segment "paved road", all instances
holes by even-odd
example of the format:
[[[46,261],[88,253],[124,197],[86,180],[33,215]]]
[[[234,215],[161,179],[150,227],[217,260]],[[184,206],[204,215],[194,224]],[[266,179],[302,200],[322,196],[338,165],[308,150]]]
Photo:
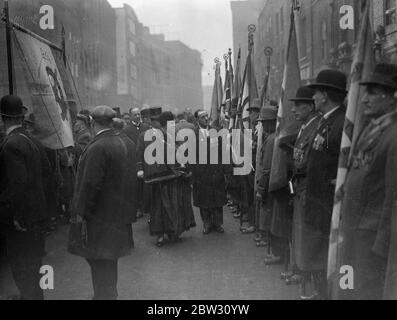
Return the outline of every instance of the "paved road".
[[[155,246],[155,238],[149,237],[148,226],[145,220],[140,220],[134,227],[135,248],[132,256],[119,260],[119,299],[138,300],[186,299],[201,300],[206,299],[237,300],[298,299],[298,287],[286,287],[279,278],[282,267],[278,266],[266,267],[263,262],[265,253],[264,249],[256,248],[251,235],[242,235],[239,231],[239,226],[230,213],[225,211],[225,235],[211,234],[205,237],[202,233],[202,224],[196,209],[195,211],[198,227],[184,234],[182,243],[165,245],[161,250]],[[77,299],[81,300],[91,299],[92,293],[91,279],[87,263],[81,258],[72,256],[66,252],[66,243],[68,228],[63,226],[47,240],[47,249],[48,255],[43,262],[54,267],[55,275],[55,290],[46,292],[46,299],[72,300]],[[0,275],[0,299],[14,290],[8,271],[3,268]]]

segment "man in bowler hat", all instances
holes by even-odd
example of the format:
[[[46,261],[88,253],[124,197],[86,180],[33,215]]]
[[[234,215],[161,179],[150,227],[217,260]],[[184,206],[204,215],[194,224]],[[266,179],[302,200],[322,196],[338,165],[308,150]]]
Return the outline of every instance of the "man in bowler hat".
[[[321,114],[321,118],[315,131],[313,140],[308,151],[307,168],[307,188],[305,220],[306,226],[310,226],[312,235],[311,245],[303,248],[303,255],[308,258],[307,264],[315,279],[317,298],[322,299],[327,297],[326,271],[327,267],[329,236],[333,207],[340,149],[346,110],[344,103],[347,93],[347,79],[344,73],[336,70],[323,70],[318,75],[315,82],[308,87],[315,90],[314,98],[316,108]]]
[[[341,213],[341,232],[344,240],[339,262],[340,266],[348,265],[354,268],[354,290],[343,290],[337,285],[332,297],[333,299],[364,300],[397,299],[397,240],[396,236],[397,216],[396,198],[397,194],[397,101],[396,97],[397,85],[397,66],[389,64],[378,64],[372,75],[361,84],[365,89],[365,93],[362,99],[362,105],[364,117],[364,126],[358,138],[349,167],[350,168],[344,188],[344,195]],[[339,284],[339,277],[334,283]]]
[[[2,98],[0,102],[0,113],[5,127],[6,135],[0,146],[0,232],[5,233],[7,255],[15,282],[20,292],[20,299],[25,300],[44,300],[43,292],[39,285],[40,281],[40,269],[42,265],[41,260],[45,253],[44,225],[48,218],[48,212],[46,204],[46,180],[50,173],[50,165],[44,149],[40,143],[23,128],[23,123],[27,108],[23,106],[22,100],[18,96],[9,95]]]

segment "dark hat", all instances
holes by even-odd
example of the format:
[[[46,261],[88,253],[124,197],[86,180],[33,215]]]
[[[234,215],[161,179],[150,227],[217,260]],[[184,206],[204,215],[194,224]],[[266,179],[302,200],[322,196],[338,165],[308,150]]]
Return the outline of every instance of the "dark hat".
[[[150,109],[142,109],[141,112],[141,116],[142,118],[146,118],[150,117],[151,113],[150,114]]]
[[[345,74],[337,70],[329,69],[328,70],[324,70],[319,73],[316,79],[315,83],[309,85],[308,87],[314,89],[319,89],[323,88],[327,89],[327,88],[336,90],[345,93],[347,93],[346,89],[347,85],[347,78]]]
[[[260,111],[261,109],[261,100],[259,99],[254,99],[253,104],[253,105],[248,108],[247,111],[251,111],[255,110]]]
[[[153,107],[149,109],[150,111],[150,115],[151,119],[156,120],[160,119],[159,118],[162,113],[162,108],[160,107]]]
[[[175,118],[172,112],[167,111],[162,113],[161,114],[158,119],[158,120],[162,126],[164,126],[170,121],[174,121],[175,119]]]
[[[107,106],[98,106],[92,111],[91,115],[94,120],[112,120],[117,117],[117,112],[111,108]]]
[[[266,106],[261,109],[259,119],[257,120],[262,121],[277,120],[278,113],[278,109],[276,107],[272,106]]]
[[[304,87],[301,87],[297,90],[296,97],[292,99],[290,99],[290,101],[295,102],[314,102],[314,101],[313,97],[315,93],[315,90],[306,86],[302,86]]]
[[[393,64],[387,64],[384,63],[376,65],[376,66],[371,76],[367,79],[360,83],[360,85],[367,86],[371,85],[375,85],[392,89],[397,91],[397,66]]]
[[[3,96],[0,102],[0,115],[14,118],[13,117],[17,118],[25,116],[28,110],[24,105],[23,107],[23,103],[20,97],[12,95]]]

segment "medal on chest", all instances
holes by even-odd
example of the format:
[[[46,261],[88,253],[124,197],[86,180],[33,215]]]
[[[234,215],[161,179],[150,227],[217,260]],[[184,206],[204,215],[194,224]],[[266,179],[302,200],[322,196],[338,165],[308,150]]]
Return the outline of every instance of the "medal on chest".
[[[317,134],[314,140],[312,148],[317,151],[323,151],[323,150],[328,148],[328,126],[321,131],[322,132]]]
[[[299,148],[294,148],[294,161],[298,163],[302,163],[304,158],[304,150],[303,150]]]

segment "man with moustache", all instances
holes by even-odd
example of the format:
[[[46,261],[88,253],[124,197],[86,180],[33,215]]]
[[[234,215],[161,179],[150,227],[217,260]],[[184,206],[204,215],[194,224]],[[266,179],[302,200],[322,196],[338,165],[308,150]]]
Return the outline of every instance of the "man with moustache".
[[[339,264],[351,266],[354,272],[354,290],[343,290],[338,286],[333,298],[337,299],[364,300],[397,299],[397,262],[396,258],[397,246],[397,155],[397,100],[396,96],[397,86],[397,66],[389,64],[378,64],[372,75],[361,84],[365,89],[362,105],[364,114],[364,125],[354,149],[352,158],[349,164],[349,172],[345,183],[341,214],[341,231],[343,240]]]

